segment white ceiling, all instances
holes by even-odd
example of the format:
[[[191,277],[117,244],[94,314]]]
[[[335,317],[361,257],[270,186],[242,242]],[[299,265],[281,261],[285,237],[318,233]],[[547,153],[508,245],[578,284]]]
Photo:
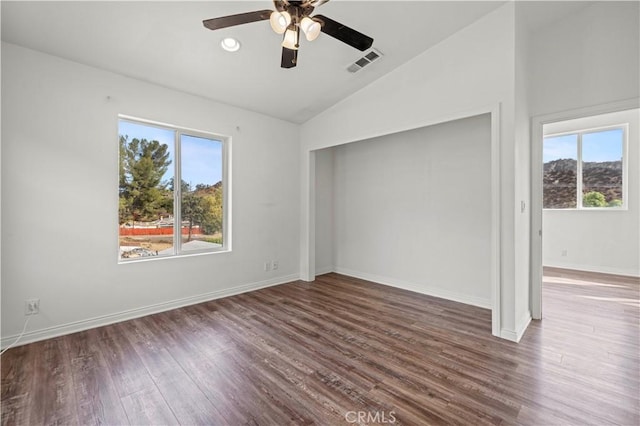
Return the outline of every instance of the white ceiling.
[[[263,9],[273,9],[272,1],[186,1],[102,2],[94,1],[46,2],[2,1],[2,40],[92,66],[273,116],[296,123],[305,121],[392,70],[501,5],[503,1],[357,1],[333,0],[316,9],[315,13],[322,14],[375,38],[373,46],[383,53],[384,57],[355,74],[346,71],[346,67],[362,56],[361,52],[323,34],[313,42],[302,40],[296,69],[280,69],[281,36],[274,33],[266,21],[213,31],[203,28],[202,20],[210,18]],[[219,45],[220,39],[230,35],[241,41],[242,49],[235,53],[224,52]]]

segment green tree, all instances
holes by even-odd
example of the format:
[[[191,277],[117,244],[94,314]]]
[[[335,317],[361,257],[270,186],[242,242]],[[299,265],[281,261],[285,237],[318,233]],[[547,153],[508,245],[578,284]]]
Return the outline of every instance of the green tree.
[[[167,183],[163,182],[162,178],[167,171],[171,163],[168,145],[162,144],[158,141],[135,138],[129,141],[128,136],[120,135],[120,167],[119,180],[120,204],[119,202],[121,224],[129,220],[152,220],[157,219],[159,215],[167,213],[168,202],[167,197]]]
[[[223,221],[223,193],[222,182],[219,182],[214,185],[200,184],[196,184],[195,191],[198,196],[206,198],[209,204],[210,212],[211,213],[201,225],[204,233],[209,235],[221,232]]]
[[[207,196],[211,199],[212,212],[211,221],[207,225],[208,227],[206,231],[209,234],[214,234],[222,231],[223,217],[223,188],[221,182],[215,186],[212,194]]]
[[[583,207],[604,207],[607,205],[606,200],[604,194],[597,191],[593,191],[586,193],[583,197]]]
[[[620,207],[623,205],[622,200],[618,199],[612,199],[607,205],[607,207]]]
[[[195,191],[191,191],[189,185],[187,185],[187,190],[182,190],[181,210],[182,220],[188,221],[189,225],[187,242],[192,240],[192,232],[194,225],[199,225],[206,233],[207,224],[212,222],[214,220],[213,213],[213,204],[211,199],[207,196]]]

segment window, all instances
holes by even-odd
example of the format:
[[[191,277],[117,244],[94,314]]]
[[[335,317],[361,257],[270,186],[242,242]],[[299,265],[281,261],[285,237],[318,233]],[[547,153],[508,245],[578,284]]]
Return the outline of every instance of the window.
[[[166,257],[196,253],[224,251],[229,249],[228,238],[227,202],[229,189],[226,184],[228,139],[224,137],[122,117],[119,121],[119,255],[120,262],[143,258]]]
[[[626,126],[613,127],[548,136],[544,138],[543,149],[543,208],[548,209],[612,209],[625,207],[625,183],[623,178],[625,166]]]

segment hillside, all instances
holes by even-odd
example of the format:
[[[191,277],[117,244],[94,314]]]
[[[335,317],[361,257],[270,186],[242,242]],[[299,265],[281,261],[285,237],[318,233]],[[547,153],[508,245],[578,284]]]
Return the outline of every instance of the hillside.
[[[543,172],[544,198],[544,208],[576,208],[576,181],[577,161],[572,159],[560,159],[544,163]],[[607,204],[613,200],[622,200],[622,161],[612,161],[610,162],[587,162],[583,164],[583,193],[594,191],[602,193],[605,197]]]

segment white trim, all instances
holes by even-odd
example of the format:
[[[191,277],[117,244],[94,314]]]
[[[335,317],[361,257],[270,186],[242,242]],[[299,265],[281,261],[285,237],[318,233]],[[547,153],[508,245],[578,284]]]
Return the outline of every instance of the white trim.
[[[136,125],[142,125],[173,132],[173,161],[174,181],[173,200],[174,206],[173,217],[174,217],[172,254],[154,256],[148,259],[144,258],[123,259],[121,256],[119,231],[117,234],[118,242],[118,264],[136,263],[141,260],[157,260],[173,258],[179,258],[195,254],[226,253],[231,251],[231,146],[232,140],[231,136],[169,124],[147,119],[135,117],[123,114],[118,114],[118,136],[119,134],[121,121]],[[182,223],[182,213],[180,208],[174,208],[181,205],[182,195],[182,185],[175,185],[176,177],[182,177],[182,165],[181,156],[183,135],[222,143],[221,158],[222,166],[221,179],[223,190],[222,245],[218,248],[211,248],[183,251],[181,227],[177,225]]]
[[[543,126],[550,123],[634,109],[640,107],[640,98],[634,98],[611,103],[535,116],[532,120],[531,129],[532,134],[531,139],[531,212],[530,285],[531,290],[530,294],[531,312],[533,319],[542,319],[542,280],[543,276],[542,267],[542,216],[543,210],[542,199],[543,195],[542,180],[542,156]]]
[[[315,273],[316,277],[318,275],[328,274],[329,273],[336,272],[334,267],[332,266],[326,266],[328,267],[318,268],[316,269]]]
[[[540,117],[533,117],[531,125],[531,138],[530,142],[531,150],[530,156],[531,160],[530,203],[531,207],[530,220],[530,307],[533,318],[538,319],[542,318],[541,286],[543,277],[542,260],[542,225],[543,203],[542,195],[543,193],[543,131],[544,119]]]
[[[528,309],[523,316],[517,324],[516,329],[516,338],[517,338],[516,342],[519,342],[523,336],[527,328],[531,322],[532,320],[531,312]]]
[[[230,136],[225,135],[203,130],[157,121],[124,114],[118,114],[117,116],[119,120],[129,121],[134,124],[141,124],[156,127],[166,131],[167,128],[189,134],[193,136],[224,141],[230,138]]]
[[[233,239],[232,212],[233,208],[232,193],[233,184],[232,179],[233,174],[232,171],[232,155],[233,139],[231,136],[227,136],[226,143],[223,144],[223,199],[223,222],[222,227],[223,247],[226,247],[226,252],[231,252],[233,248]]]
[[[315,150],[308,151],[303,149],[302,158],[303,165],[301,169],[304,171],[306,166],[307,174],[302,176],[302,202],[300,227],[301,231],[300,248],[300,279],[309,282],[314,281],[316,274],[315,268],[316,246],[315,230],[316,222],[316,154]]]
[[[516,332],[512,330],[502,329],[500,331],[499,337],[504,339],[507,340],[517,343],[519,340]]]
[[[174,179],[173,190],[173,211],[172,211],[174,219],[173,226],[173,242],[172,246],[173,252],[171,256],[178,256],[182,255],[182,175],[182,157],[181,153],[182,147],[182,134],[180,130],[174,129],[174,147],[173,145],[174,156],[173,181]],[[127,260],[120,258],[120,262],[124,262]],[[222,177],[224,180],[224,175]]]
[[[502,329],[500,332],[500,337],[517,343],[521,340],[532,319],[530,311],[526,311],[522,318],[518,322],[515,330]]]
[[[487,309],[491,309],[493,302],[489,299],[475,297],[435,287],[425,283],[420,284],[401,280],[394,278],[371,274],[340,267],[336,267],[334,272],[344,275],[369,281],[405,290],[462,303]]]
[[[546,210],[581,211],[628,211],[628,143],[629,123],[620,123],[601,126],[544,134],[544,124],[543,127],[543,144],[545,139],[571,135],[575,135],[577,139],[576,142],[577,153],[576,164],[576,208],[542,208]],[[618,207],[584,207],[583,202],[584,173],[583,168],[584,161],[583,158],[583,136],[589,134],[610,131],[612,130],[622,130],[622,157],[621,161],[622,165],[622,205]]]
[[[307,152],[316,151],[337,146],[345,145],[356,142],[365,141],[381,137],[437,125],[454,121],[460,120],[485,114],[490,114],[500,111],[500,103],[486,104],[456,112],[447,113],[437,117],[426,118],[410,125],[404,125],[396,128],[364,134],[355,138],[350,138],[342,140],[332,141],[324,141],[311,147],[304,148]]]
[[[267,280],[246,284],[227,289],[219,290],[198,295],[155,304],[111,314],[101,316],[37,330],[27,332],[17,344],[17,346],[103,326],[175,309],[182,307],[253,291],[264,288],[288,283],[299,279],[297,273]],[[2,349],[12,342],[18,335],[2,337],[0,345]]]
[[[501,196],[502,192],[501,181],[501,104],[497,103],[491,110],[491,264],[492,304],[492,334],[496,336],[501,336],[501,322],[502,300],[501,295],[502,277],[501,273],[502,267],[501,228],[502,223],[501,216]]]
[[[544,266],[548,267],[578,271],[598,273],[616,275],[635,278],[640,278],[640,270],[636,270],[615,268],[604,266],[583,265],[566,263],[567,264],[551,264],[545,263]]]

